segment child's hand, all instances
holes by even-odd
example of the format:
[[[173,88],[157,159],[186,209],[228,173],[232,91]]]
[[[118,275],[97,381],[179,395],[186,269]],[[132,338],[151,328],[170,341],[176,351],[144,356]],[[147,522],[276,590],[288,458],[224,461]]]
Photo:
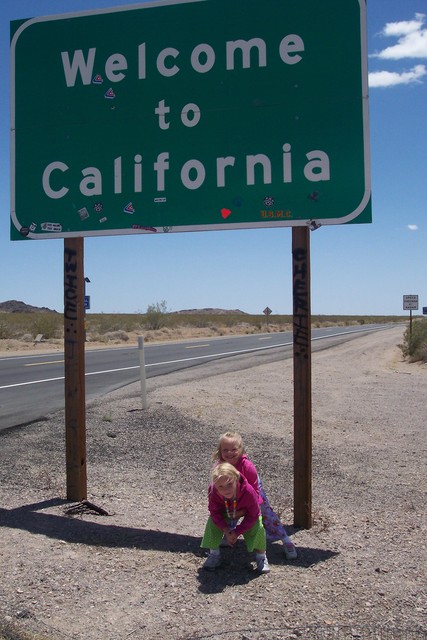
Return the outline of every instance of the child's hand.
[[[227,540],[230,545],[234,545],[235,544],[237,540],[237,536],[234,530],[230,531],[225,531],[225,536]]]

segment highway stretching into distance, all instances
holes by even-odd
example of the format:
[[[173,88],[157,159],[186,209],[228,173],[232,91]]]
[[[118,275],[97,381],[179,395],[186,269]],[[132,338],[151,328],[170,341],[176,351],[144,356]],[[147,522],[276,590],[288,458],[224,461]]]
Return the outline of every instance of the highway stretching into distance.
[[[49,414],[64,408],[64,352],[46,353],[41,352],[0,358],[0,430],[29,423],[43,418]],[[292,357],[292,332],[262,334],[191,340],[159,344],[153,343],[144,346],[145,372],[147,378],[166,374],[189,367],[200,366],[200,376],[203,377],[203,364],[216,360],[249,354],[266,356],[266,351],[283,354],[284,359]],[[140,380],[140,355],[138,346],[132,346],[85,350],[85,372],[86,402],[109,392]],[[368,332],[383,330],[397,325],[365,325],[352,327],[335,327],[312,330],[312,351],[354,338]]]

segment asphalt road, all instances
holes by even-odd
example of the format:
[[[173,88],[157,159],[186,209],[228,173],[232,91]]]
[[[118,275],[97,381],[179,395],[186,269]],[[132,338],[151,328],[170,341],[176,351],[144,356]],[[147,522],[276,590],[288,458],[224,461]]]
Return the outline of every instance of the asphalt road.
[[[64,408],[64,358],[61,352],[44,354],[40,352],[36,354],[0,358],[0,430],[42,419],[48,414]],[[191,340],[177,343],[149,344],[144,347],[145,371],[147,378],[165,374],[185,368],[199,366],[203,376],[203,365],[214,360],[252,354],[257,358],[269,354],[286,358],[292,356],[292,332]],[[140,354],[137,346],[87,350],[85,356],[86,401],[139,380],[140,376]],[[336,342],[355,338],[366,332],[382,330],[394,325],[365,325],[361,327],[335,327],[324,329],[313,329],[312,334],[312,350],[329,347]]]

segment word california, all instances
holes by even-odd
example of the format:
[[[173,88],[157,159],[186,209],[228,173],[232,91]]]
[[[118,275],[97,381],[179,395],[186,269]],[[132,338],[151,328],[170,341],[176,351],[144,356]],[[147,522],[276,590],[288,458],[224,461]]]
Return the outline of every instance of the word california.
[[[68,194],[70,187],[74,188],[78,185],[71,185],[66,175],[70,168],[67,164],[61,161],[55,161],[47,165],[42,175],[42,184],[45,194],[52,199],[60,199]],[[271,184],[273,180],[273,170],[270,158],[264,154],[246,155],[243,159],[247,186],[255,185],[258,178],[262,184]],[[306,153],[303,173],[306,180],[310,182],[329,181],[330,177],[329,157],[323,150],[313,150]],[[201,187],[206,180],[207,174],[204,164],[199,159],[190,159],[179,168],[181,183],[186,189],[195,190]],[[85,196],[99,196],[105,193],[103,173],[98,167],[89,166],[81,169],[82,178],[78,186],[80,193]],[[157,192],[165,192],[167,188],[167,176],[171,162],[169,152],[160,152],[152,166],[155,176]],[[237,159],[233,156],[218,157],[212,163],[217,188],[227,187],[227,178],[232,172]],[[122,181],[124,171],[122,155],[114,159],[108,176],[110,187],[106,190],[111,193],[120,194],[123,188]],[[292,183],[293,174],[291,144],[287,143],[282,146],[282,161],[280,169],[280,180],[284,183]],[[126,185],[136,193],[143,192],[144,175],[141,154],[135,154],[133,161],[133,185]]]

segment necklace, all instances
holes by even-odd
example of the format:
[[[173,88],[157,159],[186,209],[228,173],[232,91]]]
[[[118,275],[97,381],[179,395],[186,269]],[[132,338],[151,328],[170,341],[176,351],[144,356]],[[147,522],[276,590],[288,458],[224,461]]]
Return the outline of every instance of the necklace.
[[[231,517],[229,506],[229,503],[227,499],[224,498],[225,505],[227,518],[228,519],[230,528],[232,529],[236,528],[237,524],[236,516],[237,506],[237,501],[235,497],[233,500],[233,513]]]

